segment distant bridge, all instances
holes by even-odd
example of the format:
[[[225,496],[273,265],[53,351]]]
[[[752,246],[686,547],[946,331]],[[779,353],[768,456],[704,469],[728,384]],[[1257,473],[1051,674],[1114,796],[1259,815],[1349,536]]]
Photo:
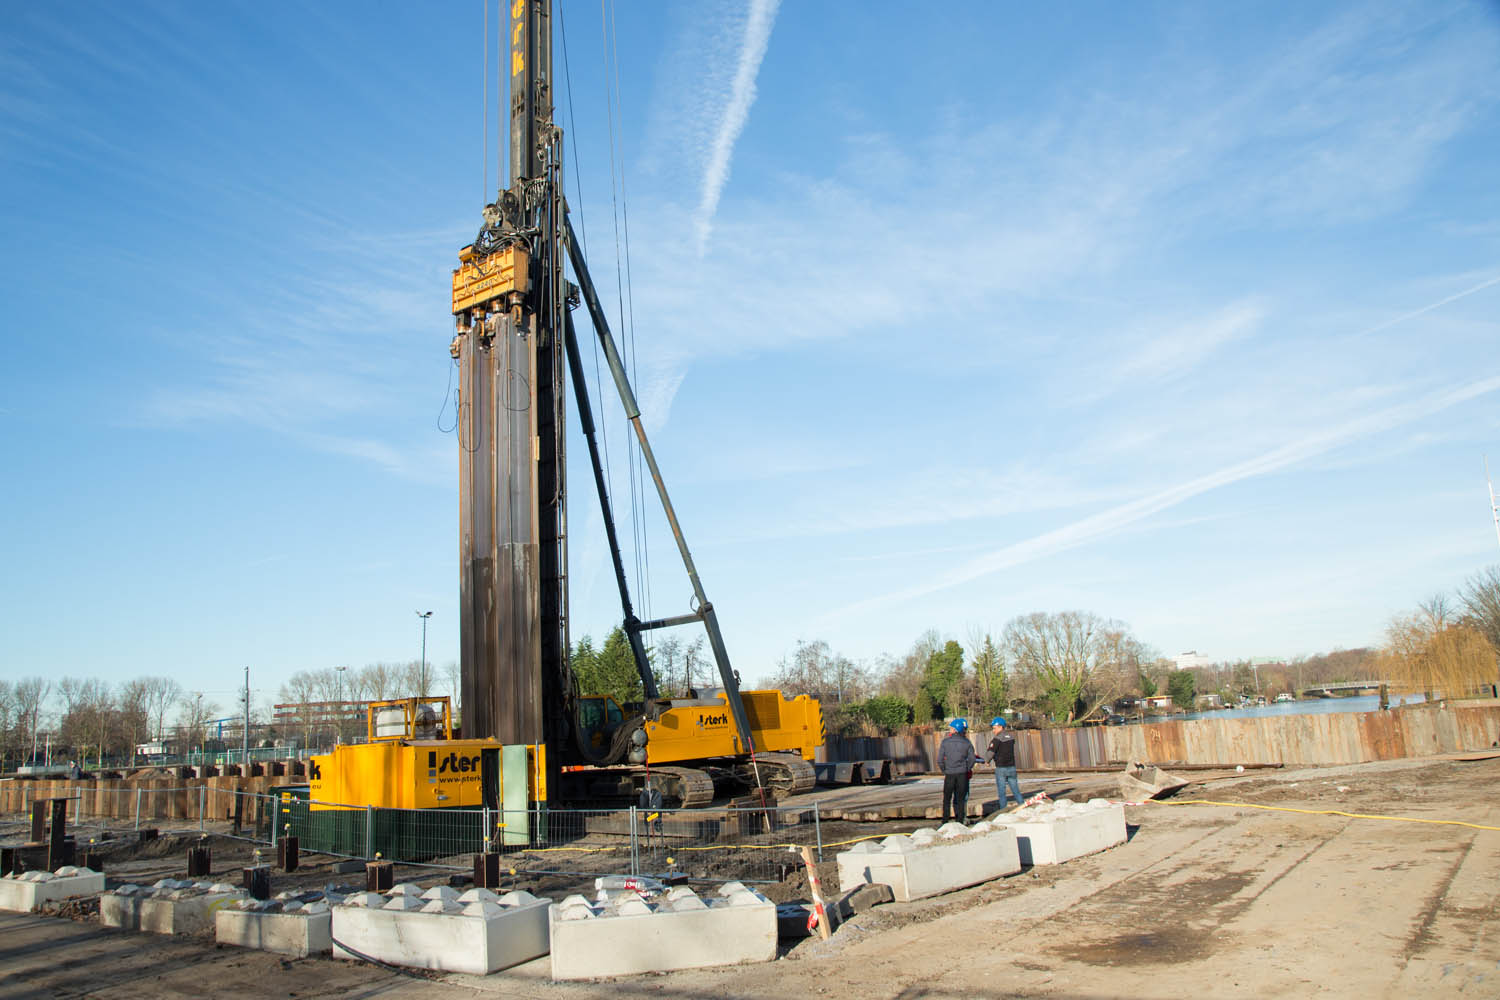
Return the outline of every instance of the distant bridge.
[[[1331,693],[1370,691],[1375,693],[1383,686],[1389,686],[1391,682],[1383,680],[1359,680],[1310,685],[1298,692],[1299,696],[1324,692]]]

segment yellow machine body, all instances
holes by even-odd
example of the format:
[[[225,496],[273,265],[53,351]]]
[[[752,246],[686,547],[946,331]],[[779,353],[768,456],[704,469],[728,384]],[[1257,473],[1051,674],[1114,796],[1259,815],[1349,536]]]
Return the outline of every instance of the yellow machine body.
[[[746,751],[736,730],[726,697],[721,691],[713,705],[676,706],[663,711],[657,720],[646,722],[648,763],[659,764],[745,755]],[[778,690],[741,692],[757,752],[793,752],[810,762],[825,739],[820,702],[804,694],[788,699]],[[606,715],[602,729],[611,729],[610,721],[623,719],[623,714],[612,698],[601,699]],[[595,736],[602,742],[602,733]]]
[[[483,805],[481,787],[481,751],[503,747],[498,741],[483,739],[452,739],[448,698],[410,699],[370,703],[367,714],[367,743],[337,745],[329,754],[310,757],[308,767],[310,809],[384,808],[425,809]],[[527,800],[535,802],[546,800],[546,747],[528,745],[526,763]],[[498,770],[499,796],[504,798],[504,770]],[[392,732],[401,723],[392,719],[405,718],[404,731]],[[431,735],[437,738],[418,738],[416,734]]]
[[[525,250],[518,246],[507,247],[481,258],[476,258],[471,245],[460,252],[460,266],[452,272],[452,313],[457,315],[513,292],[523,291],[527,288],[529,259]]]

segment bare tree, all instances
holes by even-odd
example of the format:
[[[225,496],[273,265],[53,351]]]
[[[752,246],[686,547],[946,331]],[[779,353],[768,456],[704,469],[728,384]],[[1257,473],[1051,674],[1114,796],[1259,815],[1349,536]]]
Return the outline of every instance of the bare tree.
[[[144,678],[142,682],[145,686],[144,703],[149,718],[154,724],[154,734],[159,739],[164,737],[167,711],[179,701],[183,693],[182,686],[173,678],[152,676]]]
[[[1438,693],[1447,698],[1461,697],[1494,680],[1495,650],[1481,632],[1465,624],[1442,624],[1448,619],[1434,615],[1425,601],[1417,613],[1393,618],[1386,629],[1387,641],[1381,660],[1383,672],[1398,690],[1421,691],[1429,701]]]
[[[1462,621],[1485,637],[1498,660],[1500,660],[1500,566],[1492,566],[1470,578],[1459,590],[1459,597],[1464,609]],[[1495,683],[1497,677],[1492,673],[1490,683]]]
[[[71,747],[80,763],[85,762],[89,749],[94,749],[101,764],[104,752],[109,748],[116,725],[116,711],[108,685],[95,678],[78,679],[69,677],[58,681],[58,690],[63,702],[63,710],[59,722],[59,741]]]
[[[149,733],[150,724],[149,701],[149,685],[147,679],[139,678],[130,681],[123,685],[118,696],[121,732],[127,739],[132,764],[135,758],[135,749]]]
[[[1432,627],[1440,629],[1452,623],[1456,617],[1454,607],[1450,599],[1442,593],[1437,593],[1418,603],[1418,609]]]
[[[425,688],[422,664],[418,661],[409,661],[395,666],[398,690],[397,697],[426,697],[428,692]]]
[[[382,700],[395,697],[400,680],[398,668],[393,664],[381,662],[368,665],[360,671],[360,680],[362,687],[363,697],[368,700]]]
[[[654,643],[652,650],[652,668],[658,680],[658,686],[665,692],[677,691],[678,663],[681,657],[682,644],[679,638],[669,635]],[[687,686],[683,685],[683,694]]]
[[[35,760],[37,750],[37,735],[40,727],[41,713],[46,699],[52,688],[51,682],[39,677],[31,677],[15,683],[13,691],[20,730],[20,745],[25,748],[29,743],[30,757]]]
[[[828,702],[839,703],[860,700],[867,695],[870,684],[868,672],[844,656],[833,653],[825,640],[799,642],[790,657],[783,657],[769,684],[788,695],[806,694]]]
[[[456,661],[450,661],[443,665],[441,673],[455,713],[460,709],[461,685],[461,671],[460,664]]]
[[[298,671],[290,676],[280,689],[280,697],[283,703],[299,706],[290,721],[300,729],[303,745],[310,745],[315,717],[311,705],[315,700],[317,681],[314,675],[308,671]]]
[[[924,688],[927,666],[933,654],[941,649],[944,643],[940,634],[935,630],[929,630],[918,637],[910,651],[899,658],[886,658],[875,671],[880,675],[879,693],[898,697],[915,707],[916,717],[924,721],[932,716],[932,706]]]
[[[181,697],[178,704],[179,712],[178,719],[179,733],[188,745],[195,745],[201,750],[206,738],[206,725],[209,720],[214,718],[219,709],[216,703],[208,699],[200,692],[188,692]]]
[[[693,641],[685,646],[682,653],[683,668],[686,688],[690,689],[694,687],[698,669],[704,658],[704,636],[700,633]]]
[[[16,741],[16,728],[17,728],[15,695],[11,682],[0,678],[0,760],[9,757],[14,747],[19,745]]]
[[[1053,715],[1066,723],[1086,717],[1135,681],[1147,657],[1144,649],[1123,624],[1101,618],[1090,612],[1072,611],[1053,614],[1034,613],[1013,619],[1005,628],[1003,644],[1019,676],[1029,682],[1030,693],[1045,704]]]

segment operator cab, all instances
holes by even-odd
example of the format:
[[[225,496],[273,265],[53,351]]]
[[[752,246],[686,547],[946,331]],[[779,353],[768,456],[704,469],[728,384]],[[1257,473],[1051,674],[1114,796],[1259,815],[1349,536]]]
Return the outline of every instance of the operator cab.
[[[615,733],[624,722],[623,712],[619,706],[610,696],[589,696],[578,699],[578,713],[580,730],[592,749],[601,750],[609,746]]]

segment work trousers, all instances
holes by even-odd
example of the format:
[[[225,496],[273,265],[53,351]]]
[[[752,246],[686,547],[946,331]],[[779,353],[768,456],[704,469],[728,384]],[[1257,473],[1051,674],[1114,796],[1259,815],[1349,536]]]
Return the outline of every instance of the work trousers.
[[[997,767],[995,771],[995,780],[1000,810],[1007,807],[1007,791],[1013,792],[1016,801],[1019,806],[1023,801],[1018,779],[1017,767]]]
[[[959,773],[944,773],[942,809],[942,822],[947,823],[950,819],[950,804],[954,811],[952,817],[963,823],[966,818],[966,810],[969,787],[969,776],[967,772]]]

